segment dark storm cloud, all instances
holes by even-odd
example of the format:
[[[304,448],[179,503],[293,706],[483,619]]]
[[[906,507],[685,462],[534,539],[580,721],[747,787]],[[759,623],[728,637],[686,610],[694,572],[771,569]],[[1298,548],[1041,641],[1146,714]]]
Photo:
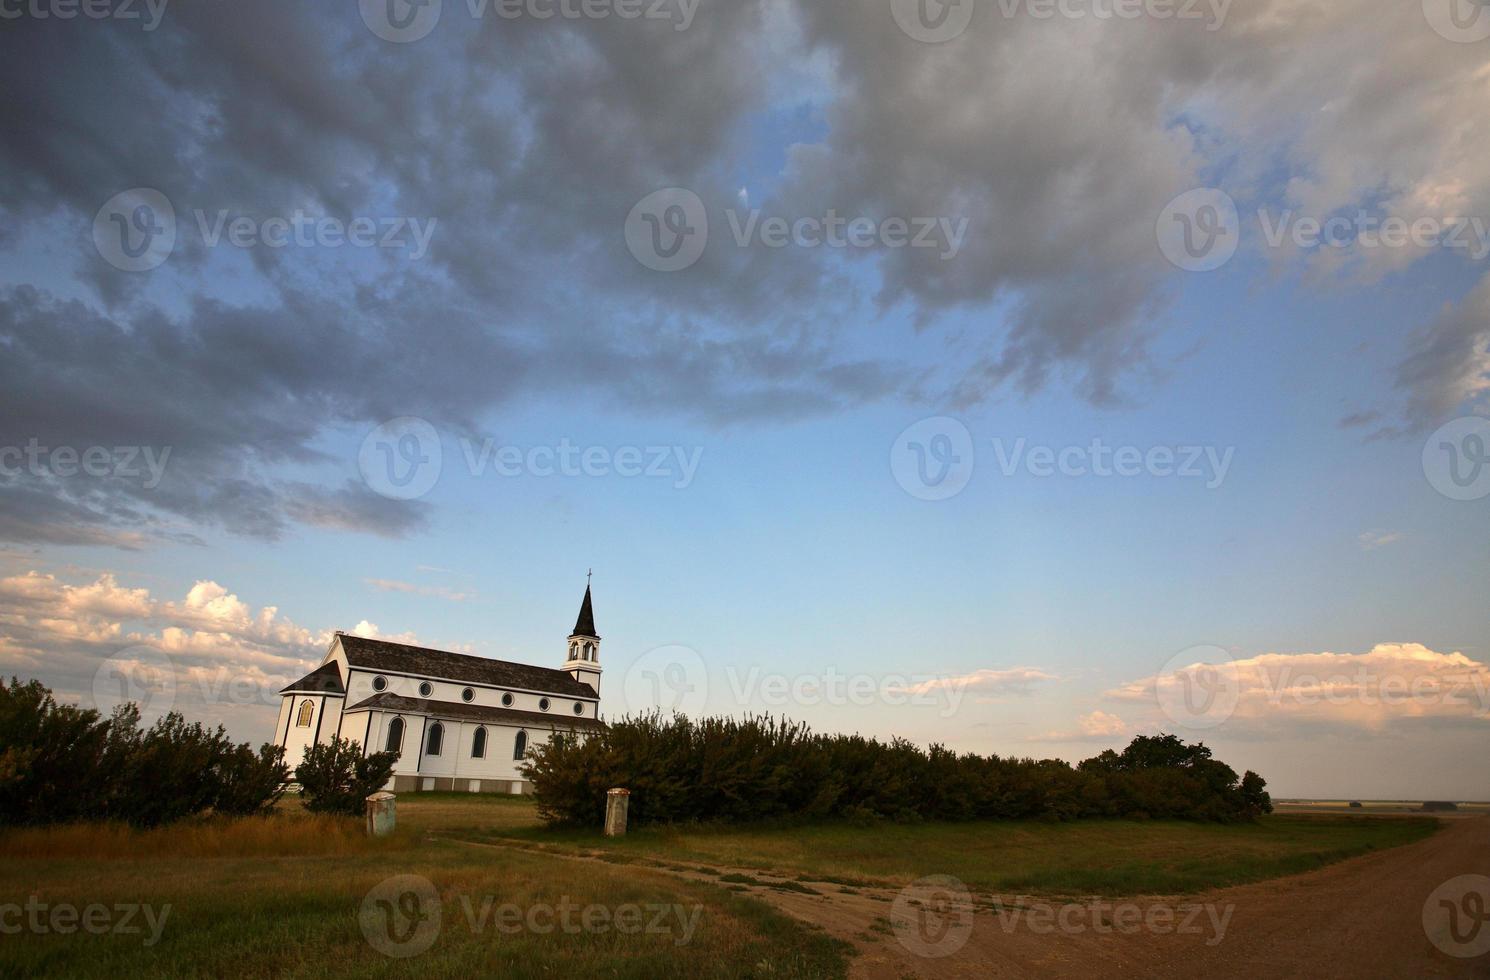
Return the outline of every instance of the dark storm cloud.
[[[1023,392],[1066,383],[1097,404],[1122,401],[1125,381],[1154,373],[1149,347],[1176,276],[1154,247],[1154,218],[1167,199],[1200,183],[1215,160],[1229,160],[1244,187],[1282,156],[1301,174],[1288,193],[1326,210],[1390,186],[1403,209],[1483,204],[1487,153],[1443,140],[1474,112],[1473,55],[1402,19],[1278,2],[1233,9],[1223,31],[1192,24],[1003,19],[983,5],[967,35],[945,45],[919,44],[900,32],[884,3],[705,1],[685,32],[668,22],[473,19],[465,3],[446,3],[438,29],[416,44],[388,44],[364,27],[354,4],[176,2],[155,32],[117,21],[12,20],[0,38],[0,215],[5,236],[62,234],[56,277],[0,294],[0,443],[171,446],[170,476],[148,491],[116,479],[59,481],[23,474],[0,491],[0,538],[135,546],[200,524],[272,539],[297,523],[398,536],[423,527],[428,512],[335,480],[327,487],[284,475],[291,466],[337,465],[315,447],[324,432],[412,414],[465,433],[511,398],[582,396],[717,424],[810,417],[890,396],[968,406],[1009,385]],[[953,261],[923,249],[737,248],[721,215],[732,207],[769,112],[806,107],[825,124],[822,140],[789,147],[780,178],[746,196],[767,215],[965,219],[968,237]],[[336,217],[404,216],[436,225],[424,260],[257,248],[228,276],[198,230],[194,211],[266,217],[299,209]],[[694,268],[658,274],[634,262],[619,231],[633,203],[668,184],[695,189],[711,211],[711,242]],[[90,247],[89,228],[102,202],[134,186],[160,189],[177,209],[179,240],[165,267],[143,274],[119,272]],[[1469,388],[1459,363],[1470,327],[1436,326],[1400,378],[1419,415]],[[865,328],[891,309],[909,314],[929,355],[916,367],[872,351]],[[1357,64],[1362,46],[1392,51],[1377,64]],[[1317,45],[1310,60],[1293,55],[1306,39]]]

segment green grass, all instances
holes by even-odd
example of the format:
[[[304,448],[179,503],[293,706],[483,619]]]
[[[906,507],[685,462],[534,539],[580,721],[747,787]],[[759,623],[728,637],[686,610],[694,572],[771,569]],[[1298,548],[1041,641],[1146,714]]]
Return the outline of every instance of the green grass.
[[[425,832],[472,820],[498,826],[531,821],[531,807],[487,797],[399,801],[403,832],[392,842],[368,842],[356,833],[356,821],[328,832],[326,821],[307,819],[291,809],[264,822],[206,822],[144,834],[116,828],[66,828],[0,834],[0,906],[34,899],[53,907],[149,903],[163,923],[157,944],[145,946],[149,931],[132,935],[24,930],[0,937],[0,976],[468,977],[473,975],[647,977],[669,974],[708,977],[841,977],[846,972],[846,947],[747,896],[649,871],[424,839]],[[386,957],[370,944],[358,917],[369,891],[392,875],[422,875],[439,891],[440,928],[431,948],[407,959]],[[495,913],[503,906],[540,912],[539,930],[558,920],[567,902],[572,931],[499,930]],[[607,920],[621,907],[636,907],[631,932],[583,927],[584,906],[605,907]],[[265,836],[277,838],[280,854],[265,850]],[[315,853],[315,839],[322,839],[326,853]],[[241,845],[252,856],[230,856]],[[172,835],[191,846],[173,848]]]
[[[603,850],[616,859],[709,863],[792,874],[803,880],[858,885],[873,883],[901,885],[928,874],[952,874],[974,888],[987,891],[1093,895],[1182,894],[1303,872],[1356,855],[1421,839],[1437,830],[1435,819],[1275,815],[1252,824],[1225,825],[1164,821],[1005,822],[886,824],[869,827],[829,824],[785,828],[739,827],[643,828],[615,840],[593,833],[509,824],[466,832],[475,837]]]
[[[0,976],[38,976],[447,977],[658,976],[818,978],[844,976],[849,950],[840,942],[784,916],[744,890],[757,886],[831,894],[876,884],[897,885],[934,872],[953,874],[977,890],[999,894],[1175,894],[1279,876],[1425,837],[1439,825],[1434,818],[1275,815],[1256,824],[1229,826],[1167,822],[991,823],[854,826],[649,828],[618,839],[542,826],[530,799],[424,793],[399,798],[399,833],[391,840],[367,841],[356,822],[307,817],[291,800],[272,818],[250,821],[199,821],[147,833],[117,827],[85,826],[0,833],[0,906],[35,899],[52,907],[144,903],[170,909],[157,945],[145,946],[146,935],[93,935],[31,930],[0,936]],[[370,889],[393,875],[424,876],[438,890],[441,927],[431,948],[408,959],[388,958],[370,945],[358,918]],[[486,900],[495,907],[623,906],[679,906],[687,918],[699,909],[691,932],[682,919],[654,933],[500,931],[479,913]],[[714,865],[777,873],[785,882],[711,870]],[[710,870],[714,881],[686,881],[658,869]],[[599,854],[600,862],[565,859],[580,851]],[[469,841],[491,841],[520,847],[475,847]]]

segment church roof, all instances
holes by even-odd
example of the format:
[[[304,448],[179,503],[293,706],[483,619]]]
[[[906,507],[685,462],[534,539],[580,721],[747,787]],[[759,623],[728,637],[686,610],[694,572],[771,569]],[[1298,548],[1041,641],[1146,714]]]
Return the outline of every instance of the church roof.
[[[350,665],[362,669],[391,672],[525,690],[593,700],[597,695],[594,689],[560,670],[443,651],[342,633],[340,637],[342,648]]]
[[[593,612],[590,587],[587,585],[581,608],[573,631],[571,635],[600,639],[595,627]]]
[[[338,665],[333,661],[322,665],[304,677],[283,689],[280,693],[316,693],[345,695],[345,689],[340,674]]]
[[[439,701],[401,696],[387,691],[366,699],[347,709],[348,713],[372,709],[423,714],[446,719],[567,730],[589,730],[605,728],[605,724],[595,718],[576,716],[564,711],[544,712],[526,711],[486,705]]]

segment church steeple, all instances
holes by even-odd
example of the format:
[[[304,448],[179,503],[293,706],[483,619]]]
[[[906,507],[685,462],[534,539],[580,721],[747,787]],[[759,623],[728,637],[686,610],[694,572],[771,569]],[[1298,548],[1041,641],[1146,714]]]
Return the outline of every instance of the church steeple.
[[[598,641],[599,637],[595,627],[590,586],[588,582],[579,613],[572,634],[573,636],[593,638]]]
[[[575,626],[567,641],[567,659],[561,669],[570,674],[578,681],[590,685],[598,695],[601,670],[598,661],[600,638],[595,628],[591,589],[587,575],[587,585]]]

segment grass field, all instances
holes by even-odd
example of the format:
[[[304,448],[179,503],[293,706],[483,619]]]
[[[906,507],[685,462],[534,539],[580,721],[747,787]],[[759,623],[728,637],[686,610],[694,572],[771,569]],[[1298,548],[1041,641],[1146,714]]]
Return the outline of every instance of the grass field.
[[[443,815],[444,832],[472,839],[497,839],[608,850],[618,856],[678,863],[696,862],[792,872],[821,879],[903,884],[930,873],[952,873],[973,888],[987,891],[1096,895],[1177,894],[1294,874],[1352,856],[1424,838],[1438,827],[1434,818],[1385,820],[1346,816],[1272,816],[1253,824],[1231,825],[1127,821],[883,824],[870,827],[830,824],[790,828],[722,828],[642,829],[614,841],[590,832],[556,831],[525,821],[515,806],[484,828],[462,817],[457,799]]]
[[[952,873],[980,891],[1058,894],[1175,893],[1293,873],[1357,853],[1419,839],[1438,826],[1432,819],[1317,816],[1275,817],[1247,826],[1124,822],[888,825],[731,829],[645,829],[618,840],[542,827],[530,800],[429,793],[399,798],[400,833],[388,841],[365,840],[358,822],[309,817],[290,801],[271,819],[193,824],[146,833],[96,826],[6,832],[0,836],[0,976],[306,976],[456,977],[472,975],[650,977],[665,973],[705,977],[837,977],[845,973],[849,949],[727,886],[681,880],[645,867],[648,862],[716,864],[785,871],[806,879],[900,883],[931,873]],[[418,915],[402,918],[403,885],[383,894],[373,890],[395,875],[419,875],[437,892],[417,912],[439,911],[439,928],[415,934]],[[613,863],[575,862],[530,850],[470,847],[462,840],[491,840],[531,847],[608,851]],[[404,959],[373,947],[379,935],[406,953],[408,935],[429,937],[428,950]],[[89,914],[108,929],[81,929],[78,918]],[[125,933],[122,906],[148,905],[133,915]]]
[[[707,977],[839,977],[846,971],[845,947],[758,902],[719,888],[631,868],[583,865],[540,855],[423,841],[422,833],[443,825],[441,803],[399,800],[404,829],[393,841],[369,842],[360,836],[360,823],[308,818],[292,811],[270,818],[138,834],[114,828],[68,828],[0,834],[0,927],[21,931],[0,936],[0,976],[462,977],[488,975],[511,977],[654,977],[665,974]],[[419,875],[434,884],[439,912],[439,928],[428,950],[403,959],[375,949],[358,918],[369,892],[392,875]],[[530,820],[531,808],[486,798],[481,814]],[[90,905],[110,924],[102,934],[88,934],[77,921]],[[382,934],[398,940],[412,933],[401,921]],[[41,930],[32,927],[27,902],[37,905]],[[374,908],[374,934],[388,924]],[[521,920],[501,918],[504,907],[516,909]],[[124,911],[142,903],[149,911]],[[458,810],[470,816],[468,800]]]

